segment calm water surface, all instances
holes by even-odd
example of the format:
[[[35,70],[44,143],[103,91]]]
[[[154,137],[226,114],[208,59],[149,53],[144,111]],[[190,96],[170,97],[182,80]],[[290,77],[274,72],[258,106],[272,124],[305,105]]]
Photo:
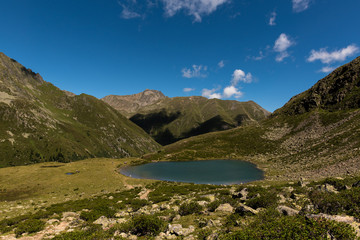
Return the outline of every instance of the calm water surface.
[[[238,184],[263,179],[264,177],[263,171],[259,169],[253,164],[248,162],[237,160],[203,160],[201,161],[168,162],[158,162],[135,166],[131,166],[120,169],[120,173],[133,178],[150,179],[162,180],[166,181],[185,182],[201,184]]]

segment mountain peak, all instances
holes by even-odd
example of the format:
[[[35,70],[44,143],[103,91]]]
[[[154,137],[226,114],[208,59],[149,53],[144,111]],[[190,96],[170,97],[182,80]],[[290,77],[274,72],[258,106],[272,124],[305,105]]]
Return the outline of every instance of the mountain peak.
[[[108,95],[101,99],[102,100],[124,114],[129,116],[133,113],[134,113],[140,108],[149,105],[153,104],[163,99],[168,98],[160,91],[147,89],[142,92],[136,94],[120,96],[121,95]]]
[[[318,81],[313,87],[306,91],[295,96],[281,108],[275,111],[275,115],[281,114],[290,115],[300,114],[309,112],[315,109],[322,109],[330,111],[345,110],[359,108],[360,106],[360,57],[357,57],[356,59],[338,68],[324,78]]]

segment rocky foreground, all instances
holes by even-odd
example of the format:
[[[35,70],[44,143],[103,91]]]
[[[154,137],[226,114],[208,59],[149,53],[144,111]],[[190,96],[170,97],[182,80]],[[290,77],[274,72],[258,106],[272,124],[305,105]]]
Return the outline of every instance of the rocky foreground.
[[[360,235],[360,224],[359,220],[360,212],[360,178],[354,177],[345,178],[330,178],[320,182],[307,182],[303,180],[293,183],[269,186],[263,186],[255,184],[232,186],[223,186],[182,184],[158,182],[141,187],[135,187],[129,190],[106,194],[92,198],[56,204],[36,212],[10,219],[5,219],[0,222],[1,239],[188,239],[286,239],[303,238],[320,239],[357,239]]]

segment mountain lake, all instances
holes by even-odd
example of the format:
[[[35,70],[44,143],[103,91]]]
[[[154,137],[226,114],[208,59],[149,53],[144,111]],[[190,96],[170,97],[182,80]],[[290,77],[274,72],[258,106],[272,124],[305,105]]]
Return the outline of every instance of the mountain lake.
[[[227,185],[234,184],[239,184],[264,179],[264,173],[253,164],[249,162],[238,160],[203,160],[199,161],[183,161],[161,162],[154,162],[141,165],[125,167],[120,169],[120,173],[129,177],[144,179],[151,179],[167,181],[182,182],[201,184]]]

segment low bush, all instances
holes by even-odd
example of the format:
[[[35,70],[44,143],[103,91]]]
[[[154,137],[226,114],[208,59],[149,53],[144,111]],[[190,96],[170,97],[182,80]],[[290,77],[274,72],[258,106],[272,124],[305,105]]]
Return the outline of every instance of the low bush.
[[[196,202],[192,202],[188,203],[181,204],[179,210],[179,214],[182,216],[193,214],[199,214],[203,209],[203,207]]]
[[[109,231],[105,231],[100,227],[102,226],[98,225],[89,224],[83,229],[86,229],[81,231],[79,230],[75,230],[77,231],[63,233],[54,237],[53,240],[81,240],[94,239],[92,240],[99,239],[122,239],[119,237],[120,238],[115,238],[113,232]]]
[[[41,220],[35,219],[28,219],[18,224],[14,232],[15,232],[16,236],[17,237],[21,236],[24,233],[34,233],[43,230],[45,226],[45,222]]]
[[[140,236],[155,236],[165,229],[166,225],[165,222],[160,219],[156,216],[152,215],[135,215],[131,220],[123,224],[122,224],[118,227],[120,231],[126,232],[130,232],[132,234]]]
[[[208,209],[208,211],[213,212],[219,207],[220,203],[220,202],[221,201],[217,200],[215,201],[214,201],[210,203],[207,205]]]
[[[253,192],[249,193],[249,195],[250,199],[246,201],[246,204],[250,207],[255,209],[260,208],[266,208],[274,206],[277,203],[278,199],[276,192],[269,190],[267,191],[260,191],[260,193],[253,194],[255,193]]]
[[[225,235],[222,239],[229,240],[266,239],[327,239],[330,234],[332,239],[337,239],[350,240],[356,238],[356,234],[350,225],[343,223],[337,223],[332,221],[307,219],[307,218],[301,216],[291,217],[287,216],[285,217],[281,217],[268,219],[268,221],[264,221],[260,218],[248,226],[241,228],[241,230],[230,234]]]

